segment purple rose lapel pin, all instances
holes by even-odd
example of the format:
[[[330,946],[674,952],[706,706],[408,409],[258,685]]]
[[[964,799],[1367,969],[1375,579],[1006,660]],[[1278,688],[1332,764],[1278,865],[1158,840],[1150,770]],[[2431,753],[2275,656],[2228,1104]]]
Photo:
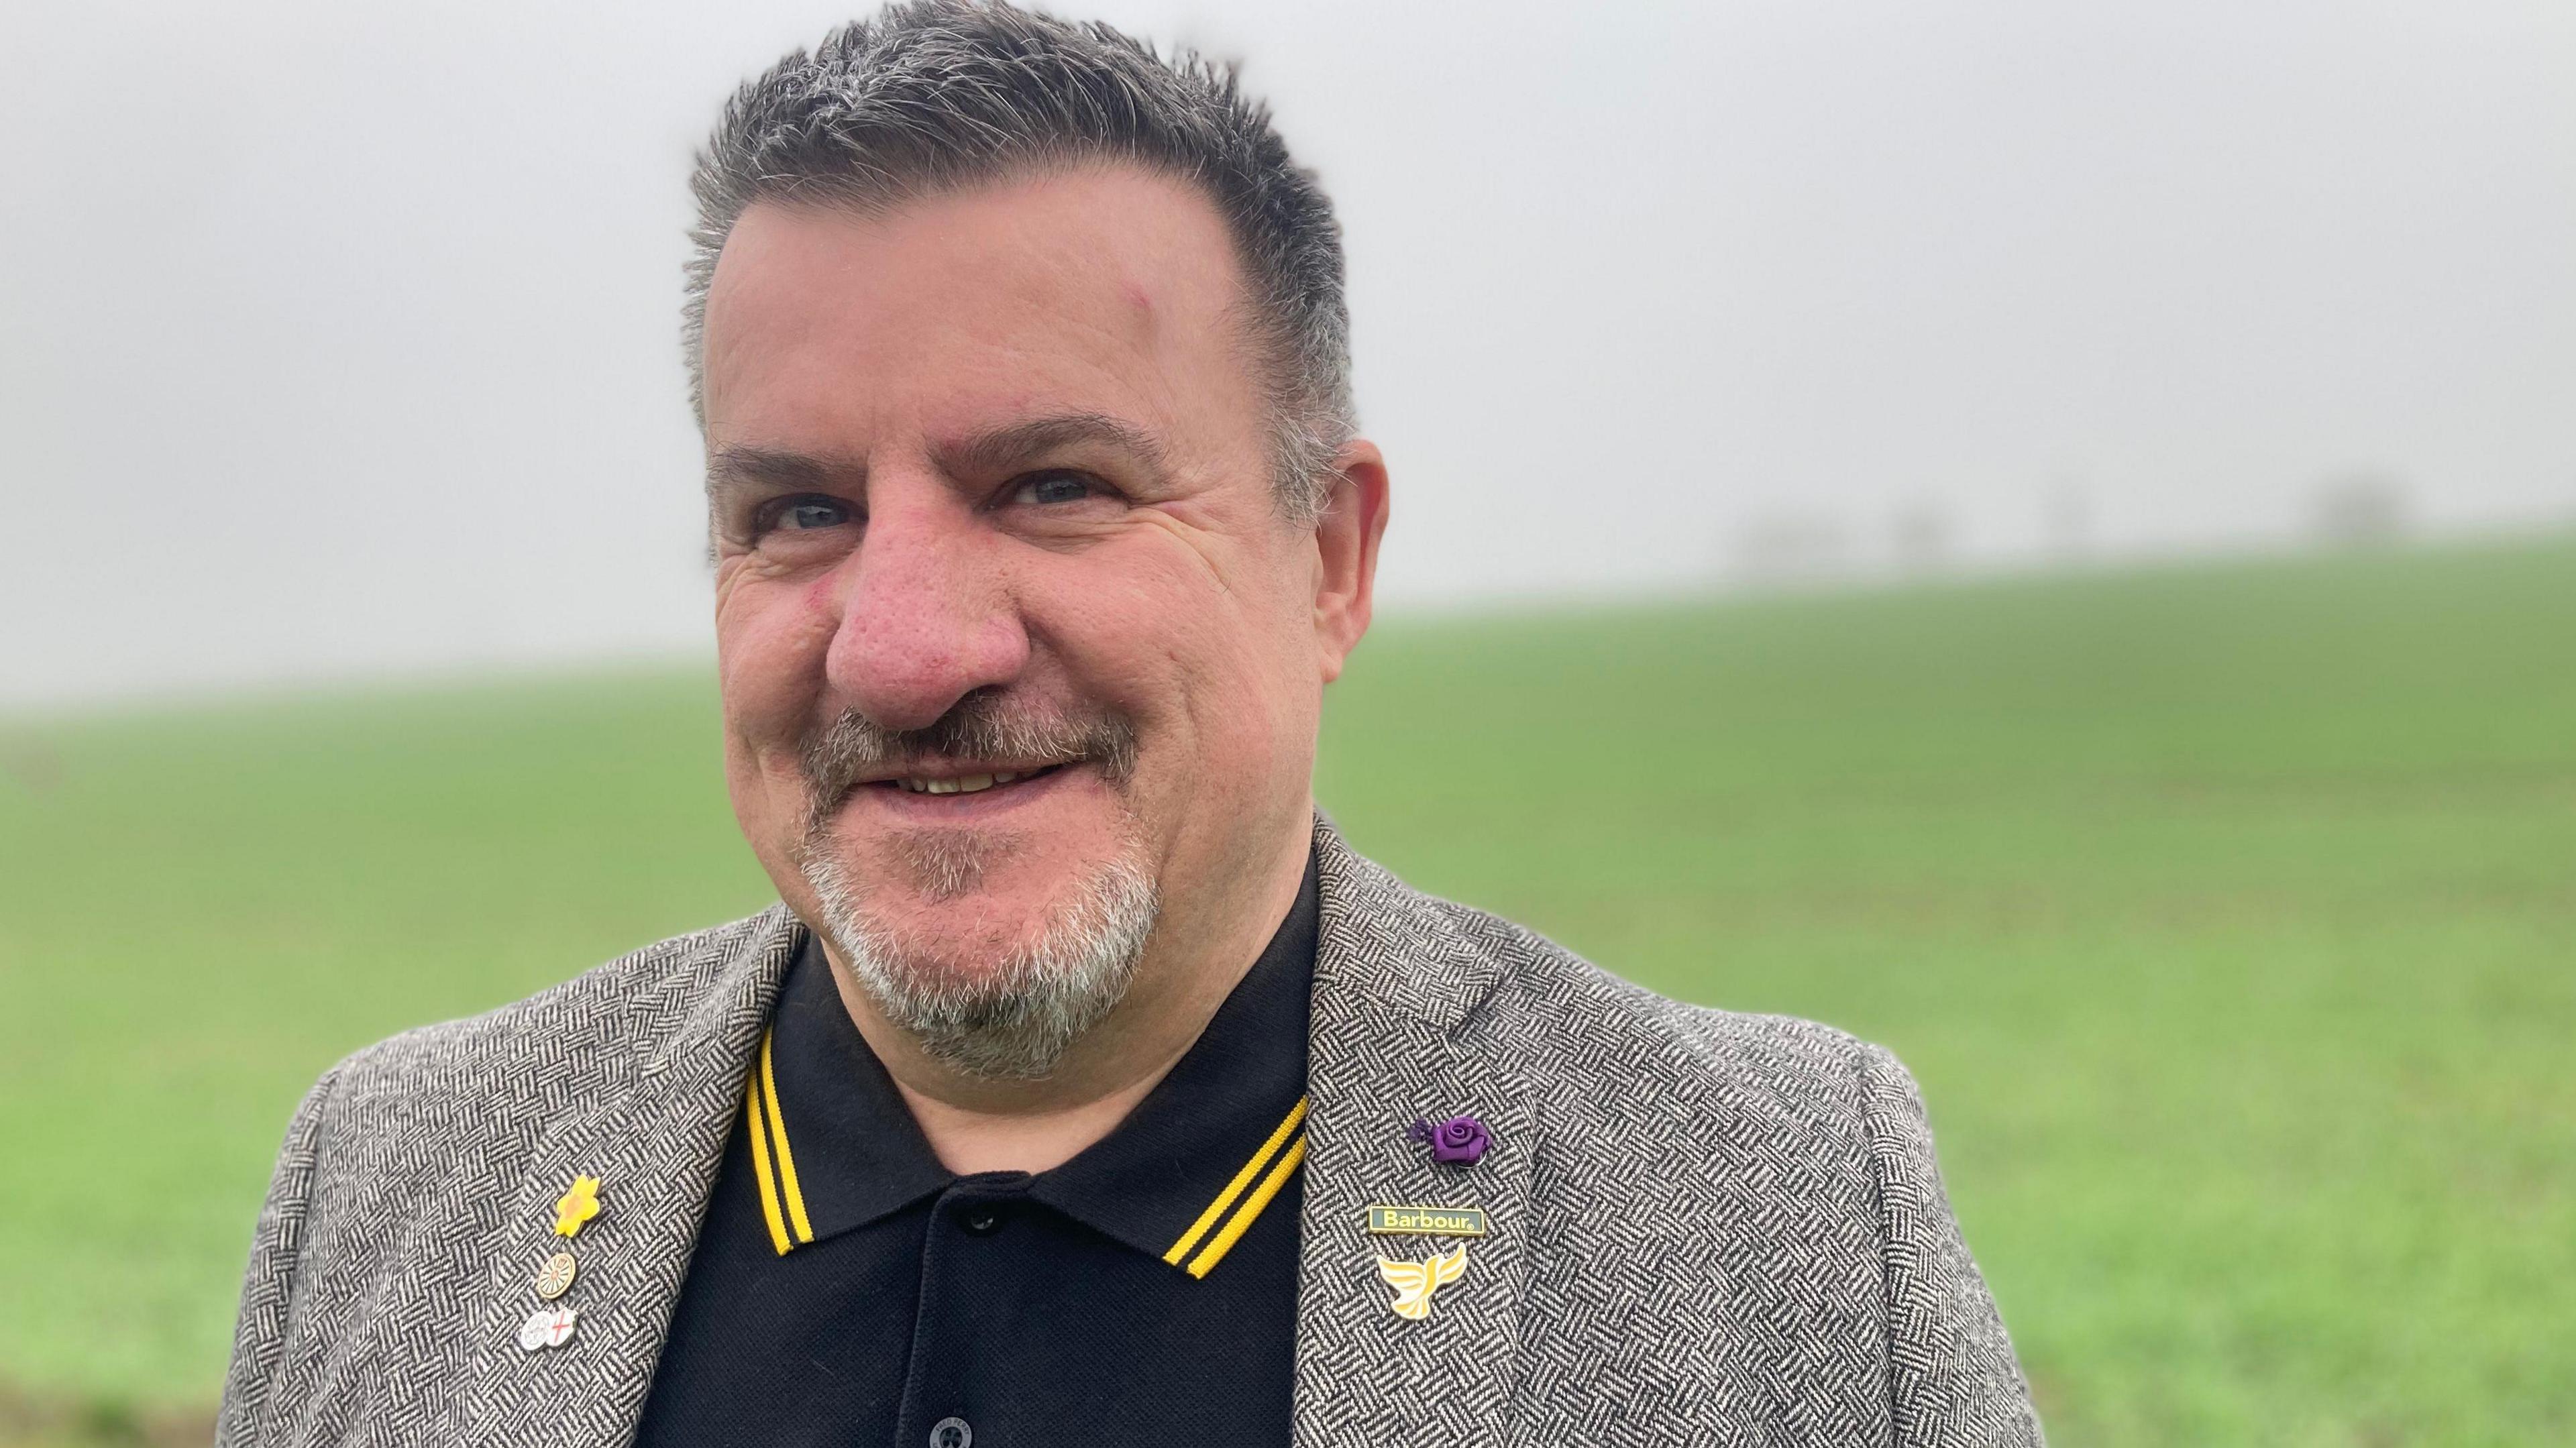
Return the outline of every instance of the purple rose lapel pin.
[[[1482,1121],[1474,1116],[1461,1114],[1435,1123],[1418,1119],[1407,1132],[1410,1139],[1430,1145],[1434,1162],[1444,1165],[1459,1166],[1472,1165],[1479,1160],[1491,1144],[1490,1133]]]

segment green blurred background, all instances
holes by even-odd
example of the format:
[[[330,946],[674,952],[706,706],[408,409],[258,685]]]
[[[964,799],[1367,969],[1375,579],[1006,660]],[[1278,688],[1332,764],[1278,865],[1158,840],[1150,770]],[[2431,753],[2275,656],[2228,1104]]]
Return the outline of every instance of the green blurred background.
[[[2576,540],[2567,539],[1383,625],[1331,696],[1319,795],[1356,843],[1422,887],[1518,917],[1625,975],[1691,1000],[1826,1020],[1896,1048],[1927,1092],[1953,1196],[2061,1445],[2576,1443],[2576,610]],[[753,911],[769,898],[720,793],[711,671],[673,667],[0,724],[0,1440],[91,1443],[201,1439],[223,1366],[237,1276],[275,1143],[298,1093],[337,1056],[400,1027],[500,1004],[651,939]]]

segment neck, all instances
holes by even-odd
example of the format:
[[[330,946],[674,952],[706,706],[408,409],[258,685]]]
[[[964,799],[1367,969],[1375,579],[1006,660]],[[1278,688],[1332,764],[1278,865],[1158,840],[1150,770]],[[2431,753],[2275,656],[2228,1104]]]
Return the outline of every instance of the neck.
[[[941,1163],[953,1172],[1041,1172],[1062,1164],[1109,1134],[1191,1048],[1223,1002],[1251,968],[1295,902],[1309,849],[1311,810],[1299,819],[1295,837],[1240,867],[1231,867],[1195,902],[1168,902],[1127,995],[1106,1019],[1072,1045],[1051,1075],[1034,1081],[999,1081],[967,1075],[925,1055],[916,1040],[884,1017],[825,939],[839,995],[861,1034],[887,1070]]]

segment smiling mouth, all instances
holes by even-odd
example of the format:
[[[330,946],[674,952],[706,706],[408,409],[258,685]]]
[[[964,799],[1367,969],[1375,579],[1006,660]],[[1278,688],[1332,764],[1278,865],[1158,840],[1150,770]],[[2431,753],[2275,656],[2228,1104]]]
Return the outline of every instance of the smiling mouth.
[[[1010,784],[1041,778],[1065,767],[1064,762],[1026,769],[929,777],[899,777],[874,782],[877,787],[898,789],[906,793],[932,795],[973,794]]]

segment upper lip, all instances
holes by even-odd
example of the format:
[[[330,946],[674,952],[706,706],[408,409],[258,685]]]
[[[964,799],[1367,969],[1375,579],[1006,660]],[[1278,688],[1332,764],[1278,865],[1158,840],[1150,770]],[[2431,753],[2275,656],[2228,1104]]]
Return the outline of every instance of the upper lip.
[[[950,759],[893,765],[865,772],[854,779],[854,786],[906,779],[940,780],[1004,774],[1027,774],[1051,767],[1079,762],[1077,758],[1066,757],[1028,761],[961,761]]]

